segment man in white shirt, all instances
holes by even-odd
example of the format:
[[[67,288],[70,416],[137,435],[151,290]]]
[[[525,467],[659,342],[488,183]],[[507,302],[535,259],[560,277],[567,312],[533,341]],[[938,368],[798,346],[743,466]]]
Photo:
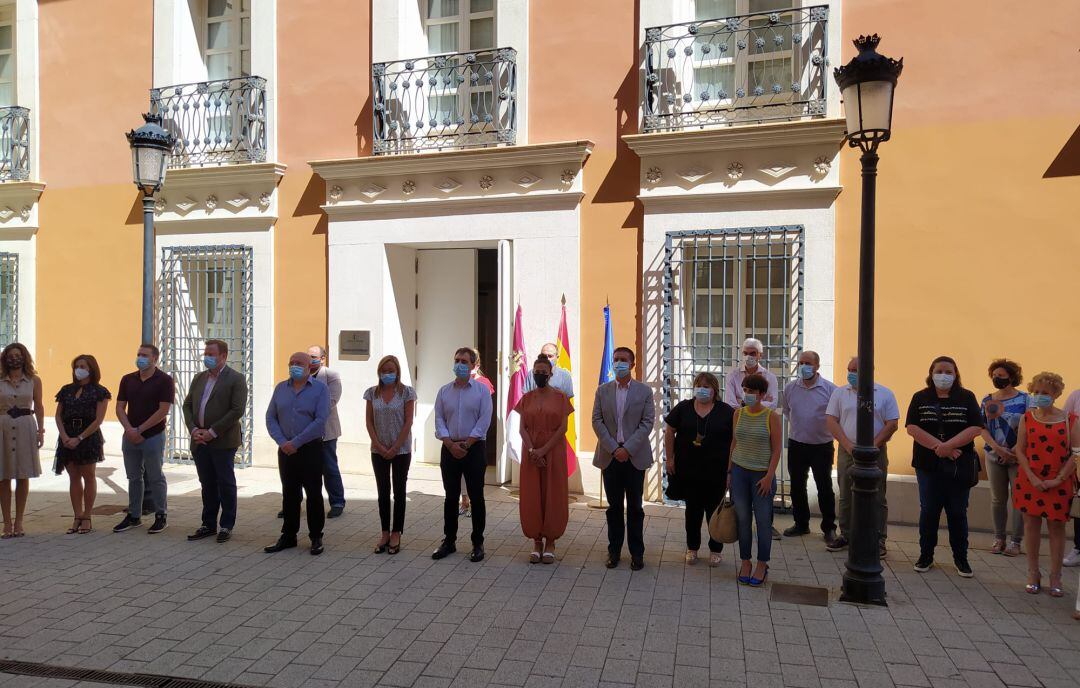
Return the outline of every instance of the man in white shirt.
[[[543,345],[541,349],[541,354],[551,362],[553,372],[548,385],[560,391],[570,399],[574,399],[574,390],[572,377],[569,371],[562,368],[557,365],[558,357],[558,349],[556,344],[550,342]],[[536,389],[535,382],[530,375],[526,380],[525,388],[526,392]]]
[[[741,350],[742,355],[741,363],[726,375],[724,402],[736,409],[743,405],[742,383],[746,376],[753,374],[761,374],[768,383],[768,391],[763,401],[764,405],[772,408],[776,408],[778,397],[778,384],[776,376],[760,364],[764,351],[763,342],[754,338],[749,338],[743,344]]]
[[[1064,566],[1080,566],[1080,518],[1073,518],[1074,540],[1074,546],[1071,552],[1067,553],[1063,560]],[[1070,394],[1064,406],[1064,410],[1071,423],[1080,422],[1080,390],[1076,390]]]
[[[826,423],[828,429],[839,445],[836,467],[839,487],[838,502],[838,517],[840,533],[826,548],[830,551],[841,551],[849,545],[848,535],[850,526],[852,482],[849,473],[854,463],[852,456],[856,438],[858,357],[853,357],[847,367],[848,384],[837,388],[830,399],[826,411]],[[887,388],[876,383],[873,388],[874,446],[878,448],[878,465],[882,472],[877,494],[879,498],[879,536],[881,557],[886,554],[887,520],[888,509],[886,495],[888,460],[886,444],[898,429],[899,411],[895,395]]]

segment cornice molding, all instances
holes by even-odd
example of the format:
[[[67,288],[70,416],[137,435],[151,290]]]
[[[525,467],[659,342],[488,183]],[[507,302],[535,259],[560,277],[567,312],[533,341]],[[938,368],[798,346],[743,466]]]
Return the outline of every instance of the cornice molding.
[[[446,151],[427,153],[375,156],[356,158],[309,161],[310,165],[317,175],[327,181],[353,180],[362,178],[458,171],[480,170],[543,165],[571,165],[580,168],[591,152],[594,144],[587,140],[530,145]]]
[[[624,135],[622,139],[638,156],[662,155],[713,151],[817,145],[840,146],[843,142],[846,129],[845,119],[829,118],[755,125],[748,125],[674,132]]]
[[[721,211],[751,207],[764,210],[771,204],[781,205],[798,203],[812,207],[828,206],[834,201],[843,189],[840,185],[819,187],[788,189],[775,189],[739,192],[730,191],[711,193],[641,194],[637,198],[643,203],[646,213],[664,213],[708,210]]]
[[[207,167],[174,169],[167,172],[162,190],[166,194],[171,191],[219,186],[223,184],[238,185],[250,184],[255,185],[276,184],[288,168],[284,163],[276,162],[242,164]]]
[[[515,196],[501,196],[481,198],[422,200],[371,203],[353,202],[330,204],[320,206],[329,217],[336,220],[386,218],[421,216],[436,213],[464,213],[521,212],[541,210],[570,210],[576,208],[584,196],[582,192],[546,192]]]

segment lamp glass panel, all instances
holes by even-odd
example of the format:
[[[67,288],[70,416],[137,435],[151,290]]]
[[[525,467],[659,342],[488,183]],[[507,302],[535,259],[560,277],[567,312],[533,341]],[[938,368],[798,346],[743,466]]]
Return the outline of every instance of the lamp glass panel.
[[[891,126],[892,101],[894,85],[887,81],[873,81],[849,85],[842,93],[849,136],[868,130],[889,130]]]
[[[136,180],[140,186],[154,188],[158,187],[163,179],[165,151],[157,147],[142,146],[134,148]]]

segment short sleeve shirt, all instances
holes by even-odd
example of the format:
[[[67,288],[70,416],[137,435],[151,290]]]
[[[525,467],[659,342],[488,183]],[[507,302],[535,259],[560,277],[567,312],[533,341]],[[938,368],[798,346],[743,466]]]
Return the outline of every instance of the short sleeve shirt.
[[[1019,392],[1010,399],[996,400],[989,394],[982,401],[983,419],[985,426],[997,444],[1010,449],[1015,446],[1017,439],[1017,428],[1029,405],[1029,395],[1023,392]]]
[[[415,390],[409,386],[403,385],[394,395],[390,402],[386,402],[377,387],[372,387],[365,391],[364,399],[372,403],[373,418],[376,434],[380,443],[389,448],[396,441],[404,426],[405,416],[405,404],[410,401],[415,401],[417,397]],[[404,439],[397,455],[410,454],[412,450],[412,440],[411,434]]]
[[[117,401],[127,403],[126,413],[132,426],[138,427],[152,416],[158,409],[161,402],[174,403],[175,385],[173,378],[156,367],[155,372],[144,382],[138,372],[129,373],[122,378],[118,390]],[[166,431],[166,420],[164,420],[142,432],[143,437],[151,437]]]
[[[684,476],[691,480],[710,480],[714,482],[723,478],[727,471],[732,437],[734,410],[728,404],[717,401],[708,415],[704,417],[698,415],[693,400],[684,400],[675,406],[664,419],[666,424],[675,430],[675,453],[676,475]]]
[[[939,398],[935,390],[925,389],[915,393],[908,409],[905,425],[914,425],[942,441],[947,441],[970,427],[983,427],[982,412],[974,394],[968,390],[954,387],[947,398]],[[934,451],[915,442],[913,452],[912,466],[918,469],[935,471],[940,461]],[[960,450],[966,454],[974,452],[974,442],[970,442]]]

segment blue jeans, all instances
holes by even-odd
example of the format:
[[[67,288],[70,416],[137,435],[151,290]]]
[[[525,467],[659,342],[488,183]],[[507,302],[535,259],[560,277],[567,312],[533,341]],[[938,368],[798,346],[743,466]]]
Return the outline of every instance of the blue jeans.
[[[235,525],[237,510],[237,488],[234,463],[237,448],[217,448],[196,444],[193,448],[193,456],[201,486],[202,508],[201,525],[212,530],[218,530],[218,514],[220,509],[220,528],[232,530]]]
[[[345,507],[345,494],[337,457],[337,439],[323,441],[322,446],[324,465],[324,482],[330,507]]]
[[[774,476],[767,496],[758,495],[757,483],[766,476],[766,471],[753,471],[734,465],[731,473],[730,494],[735,507],[739,540],[740,560],[750,560],[753,536],[753,528],[756,521],[757,537],[757,561],[764,563],[770,560],[772,539],[773,501],[777,484]]]
[[[967,516],[970,488],[967,478],[962,475],[958,476],[947,470],[930,471],[923,469],[916,469],[920,503],[919,533],[920,541],[920,552],[923,557],[933,558],[938,539],[938,533],[941,511],[945,511],[949,534],[950,545],[955,559],[966,560],[968,547],[968,520]]]
[[[167,483],[163,471],[163,460],[165,433],[159,433],[138,444],[133,444],[125,436],[121,446],[128,482],[129,504],[129,516],[137,520],[141,517],[144,493],[144,476],[152,496],[157,515],[167,514]]]

